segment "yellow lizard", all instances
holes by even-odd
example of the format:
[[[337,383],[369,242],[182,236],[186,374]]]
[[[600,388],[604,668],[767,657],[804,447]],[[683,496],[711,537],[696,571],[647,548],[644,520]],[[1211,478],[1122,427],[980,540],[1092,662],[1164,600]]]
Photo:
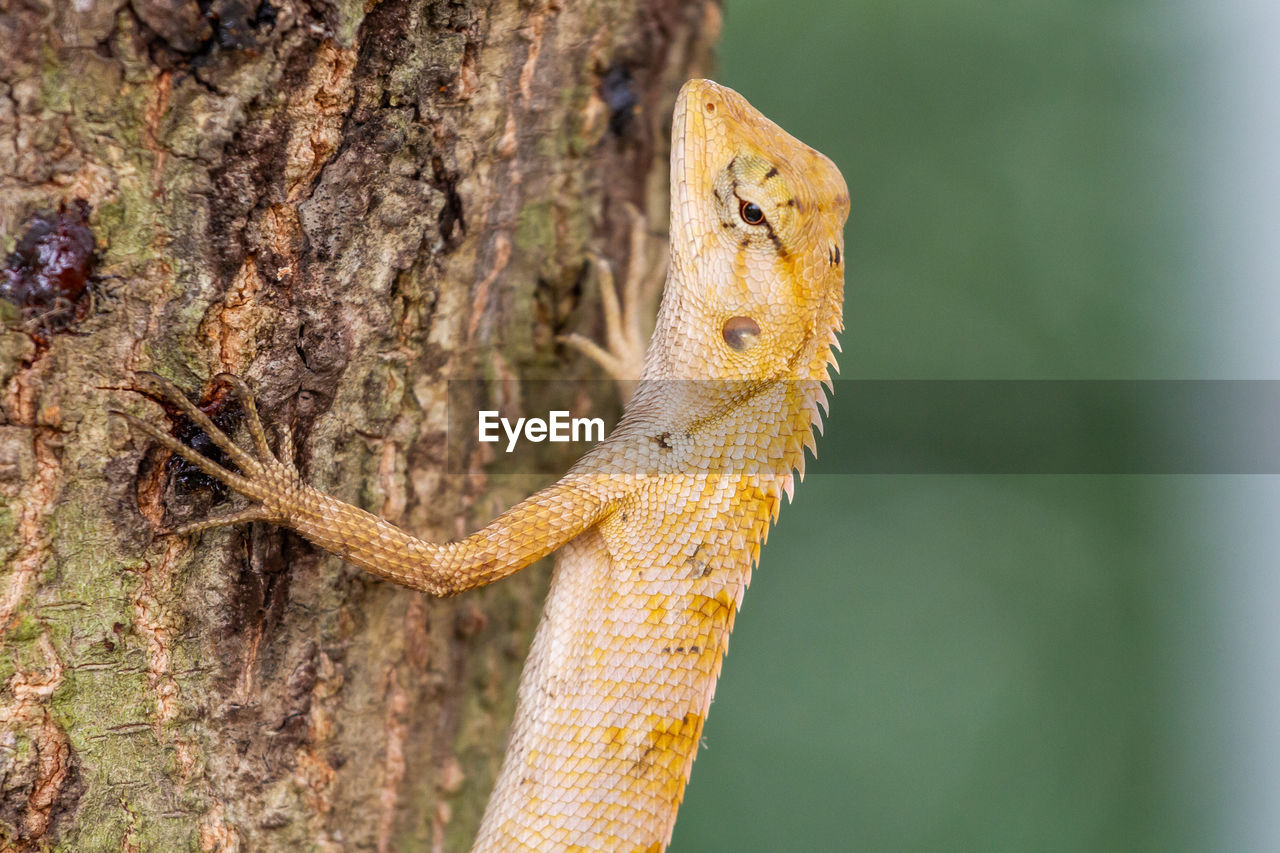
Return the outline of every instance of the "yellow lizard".
[[[558,549],[551,590],[523,673],[510,743],[472,853],[532,851],[663,851],[669,842],[738,606],[784,490],[789,493],[820,420],[836,332],[842,328],[843,228],[849,209],[848,189],[833,162],[771,123],[735,92],[705,79],[684,85],[675,108],[671,170],[670,265],[656,325],[636,388],[617,429],[576,464],[558,483],[536,493],[467,538],[446,544],[428,543],[305,484],[294,467],[291,439],[285,433],[279,455],[272,455],[245,383],[224,375],[244,404],[254,449],[240,449],[173,386],[155,377],[157,389],[204,429],[240,471],[226,471],[152,425],[120,412],[135,427],[251,500],[248,510],[186,526],[183,533],[252,520],[288,526],[319,546],[376,575],[434,595],[448,595],[495,581]],[[592,353],[619,375],[630,360],[614,349]],[[619,300],[612,294],[606,304],[616,326]]]

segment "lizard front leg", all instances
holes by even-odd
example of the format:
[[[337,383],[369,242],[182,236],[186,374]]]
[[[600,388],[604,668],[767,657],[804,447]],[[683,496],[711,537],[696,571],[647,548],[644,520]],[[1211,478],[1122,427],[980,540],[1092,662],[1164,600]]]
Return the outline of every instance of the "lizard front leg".
[[[378,576],[440,597],[489,583],[513,573],[541,558],[601,519],[610,509],[616,482],[609,477],[573,473],[522,502],[464,540],[440,544],[417,538],[372,514],[327,495],[305,483],[294,466],[292,438],[287,428],[281,428],[280,455],[272,454],[251,393],[243,381],[231,374],[219,374],[215,379],[227,383],[243,405],[254,451],[241,449],[172,383],[156,374],[140,374],[149,389],[177,407],[194,422],[228,455],[238,472],[220,466],[153,425],[127,412],[112,411],[138,430],[251,501],[251,506],[239,512],[184,525],[174,532],[184,534],[248,521],[265,521],[291,528],[313,543]]]

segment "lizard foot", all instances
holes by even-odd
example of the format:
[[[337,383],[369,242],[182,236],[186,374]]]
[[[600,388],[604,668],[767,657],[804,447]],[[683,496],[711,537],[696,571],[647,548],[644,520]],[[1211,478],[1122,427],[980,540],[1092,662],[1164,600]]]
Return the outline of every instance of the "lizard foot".
[[[560,336],[558,340],[573,347],[597,362],[617,382],[624,405],[629,400],[642,371],[648,334],[645,325],[652,312],[652,303],[665,278],[668,255],[663,250],[660,260],[650,266],[648,248],[647,219],[634,205],[627,205],[627,214],[631,221],[628,266],[620,296],[610,264],[602,258],[593,257],[600,286],[605,325],[605,347],[578,333]]]
[[[183,525],[170,532],[180,535],[251,521],[283,522],[286,508],[273,505],[272,496],[280,494],[280,483],[298,484],[301,480],[293,463],[294,450],[291,432],[285,427],[280,428],[278,456],[272,453],[251,392],[243,380],[231,374],[221,373],[213,378],[228,385],[243,407],[255,451],[251,453],[239,447],[173,383],[157,374],[145,372],[137,374],[146,387],[140,390],[150,391],[176,407],[210,437],[213,442],[224,451],[238,469],[238,473],[225,468],[180,442],[168,433],[131,414],[113,409],[110,414],[122,418],[133,428],[143,433],[206,473],[257,504],[241,511]]]

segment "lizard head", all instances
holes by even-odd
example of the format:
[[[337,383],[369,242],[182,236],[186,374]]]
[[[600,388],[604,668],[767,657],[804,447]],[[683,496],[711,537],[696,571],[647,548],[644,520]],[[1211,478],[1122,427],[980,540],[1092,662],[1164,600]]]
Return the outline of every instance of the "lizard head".
[[[762,381],[825,378],[833,333],[842,328],[844,264],[843,229],[850,207],[846,183],[832,160],[786,133],[754,108],[739,93],[707,80],[691,80],[682,87],[675,109],[672,150],[671,268],[657,329],[665,331],[666,375],[673,378]]]

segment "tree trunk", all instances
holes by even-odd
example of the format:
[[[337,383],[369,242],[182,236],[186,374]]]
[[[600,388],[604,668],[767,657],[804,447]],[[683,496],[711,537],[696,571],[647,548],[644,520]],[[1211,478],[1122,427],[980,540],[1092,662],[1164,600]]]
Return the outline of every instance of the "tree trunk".
[[[119,407],[161,423],[159,407],[131,389],[136,371],[156,370],[191,390],[217,419],[233,425],[237,413],[209,377],[228,370],[250,381],[268,423],[293,425],[302,471],[312,483],[430,538],[457,538],[542,483],[487,480],[479,453],[446,464],[447,379],[482,376],[480,398],[517,400],[522,379],[598,375],[554,341],[558,333],[599,328],[587,252],[625,258],[628,201],[665,221],[668,115],[678,83],[703,69],[719,20],[715,2],[429,2],[425,0],[0,0],[0,298],[0,587],[0,840],[13,850],[466,850],[500,762],[519,673],[547,580],[540,569],[454,600],[438,601],[378,581],[271,526],[247,525],[189,537],[155,535],[165,527],[233,509],[236,503],[106,413]]]

